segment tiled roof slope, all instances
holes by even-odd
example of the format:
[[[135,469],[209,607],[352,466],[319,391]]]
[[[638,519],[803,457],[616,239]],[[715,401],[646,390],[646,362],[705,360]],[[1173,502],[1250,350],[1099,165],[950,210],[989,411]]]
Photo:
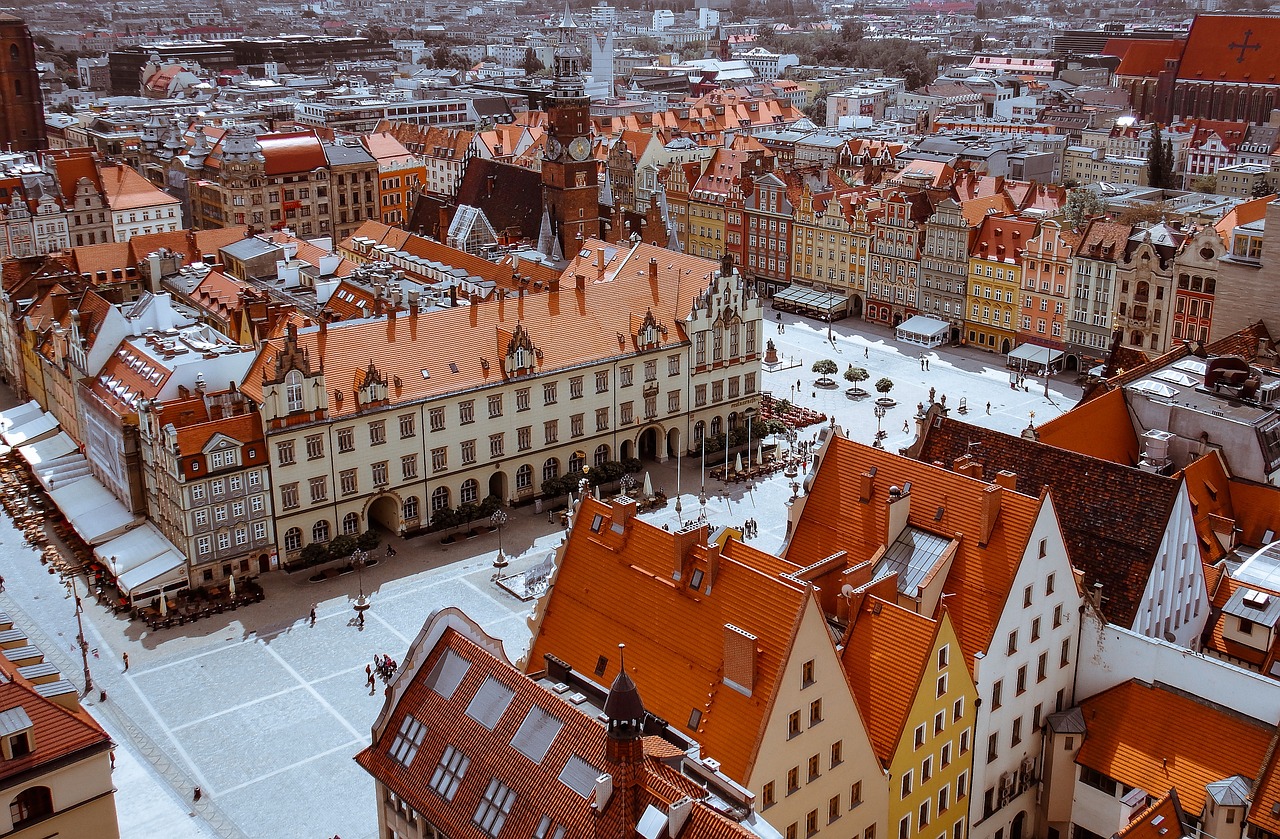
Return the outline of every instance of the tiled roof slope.
[[[937,621],[878,598],[869,598],[864,601],[842,652],[842,663],[867,727],[876,754],[886,767],[892,761],[913,701],[918,691],[925,668],[930,660],[938,625]]]
[[[1116,390],[1081,405],[1039,426],[1037,432],[1042,443],[1127,466],[1135,466],[1138,461],[1140,449],[1133,422],[1128,412],[1123,390]]]
[[[1158,797],[1151,805],[1134,816],[1116,835],[1117,839],[1170,839],[1170,831],[1174,832],[1173,839],[1178,839],[1186,834],[1183,824],[1183,816],[1176,790],[1172,789]]]
[[[1276,45],[1280,42],[1280,18],[1256,15],[1195,15],[1178,66],[1177,79],[1219,83],[1228,82],[1268,85],[1277,85]]]
[[[1115,72],[1115,76],[1126,76],[1154,78],[1165,69],[1166,60],[1180,58],[1185,42],[1181,39],[1112,39],[1107,42],[1108,55],[1113,44],[1122,45],[1122,59]]]
[[[542,687],[456,629],[446,628],[406,685],[395,684],[373,745],[356,755],[356,762],[453,839],[491,839],[473,820],[492,779],[499,779],[515,794],[500,835],[533,836],[544,816],[552,819],[548,837],[560,826],[568,837],[599,836],[592,792],[580,795],[559,778],[570,761],[583,761],[592,768],[591,780],[610,769],[605,758],[605,729],[599,722]],[[647,747],[640,778],[640,810],[649,804],[665,812],[679,797],[705,797],[705,791],[650,754]],[[754,833],[698,802],[693,807],[681,839],[749,839]],[[513,737],[534,708],[560,725],[540,759],[535,761],[513,745]],[[429,784],[446,748],[458,749],[471,760],[448,801]],[[392,757],[398,733],[409,714],[427,729],[407,766]],[[481,690],[500,696],[509,691],[511,698],[490,728],[468,713],[473,700]],[[436,667],[445,656],[460,658],[467,668],[455,690],[436,692]],[[649,687],[641,675],[637,684]]]
[[[110,748],[111,742],[107,734],[86,712],[75,713],[41,696],[25,683],[13,681],[0,683],[0,713],[21,707],[32,722],[34,749],[25,756],[0,761],[0,781],[17,778],[28,772],[76,755],[87,756]]]
[[[570,263],[561,291],[494,300],[421,314],[341,323],[299,331],[298,341],[325,370],[331,418],[355,413],[359,404],[347,390],[340,402],[333,394],[339,389],[353,388],[357,372],[365,370],[374,357],[381,372],[401,381],[389,394],[393,402],[406,402],[499,382],[504,374],[502,363],[510,333],[520,324],[542,355],[539,368],[542,373],[635,352],[633,321],[651,311],[659,325],[668,328],[663,344],[677,347],[684,340],[679,325],[691,310],[695,298],[706,288],[706,276],[719,270],[715,262],[644,244],[625,250],[594,240],[584,243],[584,252],[605,249],[604,269],[594,268],[594,256]],[[262,399],[262,372],[270,367],[282,342],[272,341],[260,354],[245,379],[244,390],[253,398]],[[648,278],[649,259],[660,261],[656,286]],[[587,275],[581,293],[571,286],[576,273]],[[633,336],[623,350],[616,336]]]
[[[622,536],[611,531],[618,508],[587,497],[577,513],[530,654],[528,669],[540,669],[545,654],[553,655],[584,673],[597,672],[596,678],[607,683],[619,672],[615,644],[625,643],[628,668],[643,691],[648,710],[681,726],[696,708],[703,713],[696,732],[690,734],[703,745],[703,754],[720,761],[724,773],[741,782],[748,776],[775,691],[807,599],[803,584],[755,566],[760,554],[731,539],[720,552],[701,544],[707,540],[706,527],[674,534],[633,518],[626,520]],[[757,637],[758,654],[753,691],[749,697],[723,683],[725,624],[730,624]],[[694,568],[704,569],[704,590],[690,588]],[[603,517],[599,534],[589,527],[597,515]],[[596,668],[600,657],[608,659],[603,674]],[[678,582],[672,576],[683,562],[684,572]]]
[[[1202,812],[1207,784],[1239,774],[1251,779],[1258,776],[1276,728],[1227,709],[1186,696],[1162,685],[1130,680],[1080,703],[1088,731],[1075,760],[1079,765],[1089,767],[1125,784],[1155,794],[1173,787],[1190,813]]]
[[[980,529],[984,482],[836,436],[827,445],[784,558],[803,568],[841,551],[848,551],[850,565],[870,560],[885,543],[884,507],[889,487],[911,483],[908,525],[942,535],[963,534],[943,588],[947,609],[969,662],[975,653],[987,650],[1040,508],[1041,500],[1018,492],[1002,491],[1000,510],[988,539],[982,543]],[[875,468],[871,503],[860,503],[861,475]]]
[[[1280,834],[1280,756],[1274,748],[1268,755],[1268,759],[1261,776],[1254,786],[1246,820],[1248,824],[1262,828],[1273,835]]]
[[[1015,473],[1018,491],[1035,496],[1047,488],[1052,494],[1072,565],[1083,573],[1086,590],[1101,581],[1106,619],[1121,626],[1132,626],[1179,488],[1178,480],[940,416],[928,425],[916,456],[924,462],[949,466],[968,453],[981,465],[983,480],[994,481],[997,471],[1006,470]]]

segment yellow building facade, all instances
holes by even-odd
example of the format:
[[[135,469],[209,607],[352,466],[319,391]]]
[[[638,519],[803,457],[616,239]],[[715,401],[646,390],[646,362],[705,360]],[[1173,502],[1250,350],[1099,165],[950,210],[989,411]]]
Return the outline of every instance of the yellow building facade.
[[[1028,242],[1036,236],[1037,223],[1014,218],[989,215],[983,221],[970,252],[968,292],[965,333],[968,343],[989,351],[1007,354],[1015,348],[1020,313],[1019,295],[1022,278],[1022,255]]]

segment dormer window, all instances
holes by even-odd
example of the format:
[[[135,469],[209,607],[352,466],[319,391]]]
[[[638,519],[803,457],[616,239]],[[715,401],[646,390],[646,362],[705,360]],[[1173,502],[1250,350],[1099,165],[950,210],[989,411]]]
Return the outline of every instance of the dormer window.
[[[287,410],[291,413],[304,410],[303,391],[303,377],[297,370],[289,372],[285,377]]]
[[[17,760],[29,754],[34,750],[33,724],[22,706],[0,712],[0,752],[5,760]]]

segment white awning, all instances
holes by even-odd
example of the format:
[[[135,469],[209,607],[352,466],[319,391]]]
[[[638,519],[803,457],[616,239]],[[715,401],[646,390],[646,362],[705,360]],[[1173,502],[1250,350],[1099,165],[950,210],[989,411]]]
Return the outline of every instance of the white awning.
[[[1,433],[0,438],[4,444],[13,448],[39,441],[56,433],[59,428],[59,423],[52,413],[45,412],[41,416],[33,418],[22,424]]]
[[[923,315],[915,315],[895,327],[895,331],[904,332],[925,336],[946,335],[950,328],[950,323]]]
[[[6,432],[13,428],[37,418],[44,413],[43,408],[34,399],[28,402],[0,412],[0,433]]]
[[[840,293],[820,291],[803,285],[791,285],[773,295],[774,308],[789,307],[824,315],[843,314],[848,304],[848,295]]]
[[[153,524],[148,522],[94,548],[95,555],[117,579],[157,557],[167,552],[178,551]]]
[[[35,468],[78,451],[78,447],[74,440],[62,430],[53,436],[32,444],[22,446],[18,450],[19,455],[31,466]]]
[[[132,598],[135,592],[140,590],[145,591],[155,589],[172,589],[176,583],[188,584],[185,557],[174,551],[168,551],[151,559],[117,578],[117,585],[121,592]]]
[[[131,512],[95,478],[87,476],[61,487],[50,490],[49,495],[76,531],[87,544],[95,545],[120,535],[141,520]]]
[[[1063,352],[1058,350],[1033,344],[1023,343],[1008,354],[1010,360],[1024,361],[1030,364],[1042,366],[1052,364],[1063,356]]]
[[[33,472],[37,480],[46,491],[62,487],[76,480],[91,476],[91,470],[86,457],[77,452],[46,463],[33,466]]]

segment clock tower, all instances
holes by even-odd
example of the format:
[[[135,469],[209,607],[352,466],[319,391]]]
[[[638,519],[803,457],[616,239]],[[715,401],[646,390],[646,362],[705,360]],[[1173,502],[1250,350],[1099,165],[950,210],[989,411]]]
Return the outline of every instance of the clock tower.
[[[576,26],[566,4],[559,27],[559,41],[555,55],[555,78],[553,92],[546,100],[547,128],[542,174],[544,205],[549,215],[563,255],[569,257],[581,250],[581,241],[601,235],[598,174],[598,165],[594,157],[589,109],[590,100],[585,91],[582,77],[583,53],[573,41]]]

